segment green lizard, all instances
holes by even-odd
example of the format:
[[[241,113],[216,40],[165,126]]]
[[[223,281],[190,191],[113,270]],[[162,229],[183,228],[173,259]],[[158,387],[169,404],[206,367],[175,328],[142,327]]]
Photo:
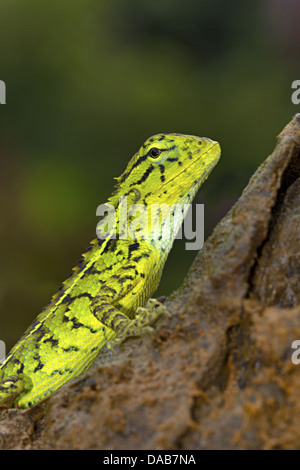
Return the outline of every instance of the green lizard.
[[[162,236],[165,222],[164,218],[160,218],[159,226],[160,236],[154,237],[150,229],[148,236],[137,235],[136,239],[112,238],[109,232],[104,239],[93,240],[70,276],[50,302],[18,341],[0,367],[0,406],[26,408],[40,401],[55,391],[68,381],[88,369],[106,342],[123,341],[128,336],[139,335],[148,330],[159,314],[160,309],[155,308],[158,303],[153,301],[149,308],[143,307],[157,287],[167,257],[184,216],[184,210],[174,223],[174,227],[168,238]],[[116,208],[115,228],[119,229],[120,211],[120,196],[127,196],[130,205],[139,202],[148,208],[154,204],[183,205],[191,202],[197,191],[219,159],[220,147],[218,143],[206,138],[177,134],[158,134],[148,139],[130,161],[124,173],[117,180],[116,190],[107,201]]]

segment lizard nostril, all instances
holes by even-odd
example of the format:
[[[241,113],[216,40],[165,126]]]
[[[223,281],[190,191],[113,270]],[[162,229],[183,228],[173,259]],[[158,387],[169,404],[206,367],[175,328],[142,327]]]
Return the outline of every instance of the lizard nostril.
[[[201,145],[202,145],[202,141],[198,141],[198,144]]]

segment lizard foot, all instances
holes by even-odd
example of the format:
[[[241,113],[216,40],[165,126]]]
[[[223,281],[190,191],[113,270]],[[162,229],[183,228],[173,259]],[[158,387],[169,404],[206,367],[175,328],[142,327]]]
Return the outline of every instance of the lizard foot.
[[[162,303],[155,299],[149,299],[145,307],[140,307],[137,309],[135,318],[132,320],[128,320],[126,324],[122,323],[122,327],[120,328],[120,332],[117,332],[117,337],[109,342],[106,346],[111,349],[123,342],[127,338],[132,336],[153,335],[155,330],[151,325],[156,322],[157,319],[162,316],[170,316],[170,313],[167,309]]]
[[[2,380],[0,380],[0,407],[6,408],[10,408],[18,395],[23,391],[24,387],[23,380],[18,377],[14,375],[15,376],[10,376],[6,377]]]

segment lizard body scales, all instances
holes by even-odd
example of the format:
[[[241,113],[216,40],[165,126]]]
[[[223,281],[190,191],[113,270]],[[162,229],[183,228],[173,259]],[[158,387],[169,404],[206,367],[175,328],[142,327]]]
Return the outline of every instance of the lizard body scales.
[[[103,239],[93,240],[70,276],[41,313],[23,335],[0,366],[0,406],[26,408],[40,401],[55,391],[68,381],[88,369],[104,345],[115,338],[120,339],[142,332],[157,316],[156,311],[142,308],[157,287],[169,252],[184,215],[183,211],[175,222],[169,237],[155,236],[150,230],[147,237],[137,235],[135,239],[107,236]],[[146,141],[130,161],[124,173],[118,179],[116,189],[108,201],[116,210],[115,228],[120,230],[120,197],[127,197],[130,205],[138,202],[149,208],[154,204],[183,205],[191,202],[197,191],[219,159],[220,147],[218,143],[206,138],[177,134],[157,134]],[[165,219],[161,217],[158,230],[163,234]]]

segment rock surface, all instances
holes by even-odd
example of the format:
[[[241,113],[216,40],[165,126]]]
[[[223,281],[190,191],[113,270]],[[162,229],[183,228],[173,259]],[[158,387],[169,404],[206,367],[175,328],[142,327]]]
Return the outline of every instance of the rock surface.
[[[104,351],[90,371],[63,387],[48,399],[28,410],[0,410],[0,449],[292,449],[300,447],[299,405],[300,366],[292,362],[292,343],[300,338],[300,117],[298,113],[280,134],[276,148],[254,175],[238,201],[215,229],[194,262],[181,290],[165,303],[173,317],[159,320],[154,337],[130,338],[113,352]]]

